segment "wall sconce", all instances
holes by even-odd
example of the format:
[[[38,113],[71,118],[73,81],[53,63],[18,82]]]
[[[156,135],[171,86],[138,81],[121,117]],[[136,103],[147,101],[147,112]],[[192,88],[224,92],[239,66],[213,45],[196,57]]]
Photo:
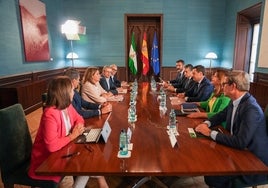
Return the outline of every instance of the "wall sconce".
[[[67,20],[61,27],[61,32],[66,35],[67,40],[70,40],[71,50],[72,51],[68,54],[67,54],[66,58],[72,60],[72,67],[74,67],[74,59],[77,59],[78,57],[78,55],[77,54],[73,52],[73,40],[80,40],[80,38],[78,34],[86,34],[86,27],[82,26],[79,26],[80,22],[81,21],[73,20]]]
[[[212,61],[213,59],[217,59],[217,55],[213,52],[210,52],[206,54],[205,58],[210,60],[210,67],[209,65],[210,71],[210,75],[211,73],[211,67]]]

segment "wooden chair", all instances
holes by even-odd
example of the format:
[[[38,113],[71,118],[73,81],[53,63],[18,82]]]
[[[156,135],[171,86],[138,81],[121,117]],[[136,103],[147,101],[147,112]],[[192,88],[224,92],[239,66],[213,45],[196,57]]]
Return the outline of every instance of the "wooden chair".
[[[16,104],[0,110],[0,161],[1,175],[4,186],[6,188],[14,187],[14,184],[25,185],[27,186],[52,188],[57,187],[57,183],[50,181],[37,180],[31,179],[28,175],[28,170],[30,162],[31,153],[32,147],[32,142],[28,126],[23,109],[21,104]]]
[[[43,93],[41,96],[42,101],[42,105],[43,111],[46,106],[47,98],[47,93]]]

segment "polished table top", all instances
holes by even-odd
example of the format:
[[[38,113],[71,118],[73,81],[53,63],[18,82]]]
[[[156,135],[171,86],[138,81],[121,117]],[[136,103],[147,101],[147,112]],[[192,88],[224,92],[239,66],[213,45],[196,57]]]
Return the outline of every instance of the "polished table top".
[[[167,101],[168,110],[166,115],[161,115],[159,111],[159,104],[157,100],[158,93],[150,91],[150,83],[141,83],[139,86],[139,91],[137,99],[137,122],[132,126],[128,123],[127,112],[129,105],[129,93],[124,95],[125,99],[121,102],[112,102],[113,106],[113,110],[109,120],[112,131],[107,143],[106,142],[85,144],[94,150],[90,151],[82,144],[76,144],[73,142],[53,154],[35,171],[39,174],[54,175],[107,175],[142,176],[146,175],[153,176],[171,175],[184,176],[207,175],[224,175],[243,174],[268,173],[268,167],[250,152],[235,149],[218,144],[208,138],[190,138],[188,130],[189,127],[194,127],[202,121],[202,119],[192,119],[185,117],[177,117],[179,136],[176,137],[178,145],[172,148],[167,132],[168,116],[171,106],[168,96]],[[133,148],[131,152],[131,157],[122,159],[117,157],[119,146],[119,135],[122,128],[126,129],[131,126],[132,132],[131,144],[133,142]],[[108,115],[91,118],[86,120],[86,126],[93,127],[101,127]],[[61,156],[74,152],[80,152],[80,154],[69,158],[62,158]]]

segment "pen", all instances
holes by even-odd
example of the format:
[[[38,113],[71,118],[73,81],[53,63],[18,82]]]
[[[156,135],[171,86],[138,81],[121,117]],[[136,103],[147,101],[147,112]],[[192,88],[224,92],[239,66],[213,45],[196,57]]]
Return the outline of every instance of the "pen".
[[[91,152],[93,152],[94,151],[90,145],[84,144],[86,145],[84,145],[87,150]]]
[[[62,158],[67,158],[75,156],[80,154],[80,152],[75,152],[70,154],[64,155],[63,154]]]

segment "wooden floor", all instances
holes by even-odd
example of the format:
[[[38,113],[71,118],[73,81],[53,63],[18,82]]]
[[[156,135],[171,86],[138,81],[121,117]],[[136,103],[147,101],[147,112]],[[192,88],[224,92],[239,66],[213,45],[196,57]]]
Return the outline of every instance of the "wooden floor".
[[[204,183],[204,179],[202,175],[197,177],[158,177],[162,182],[170,188],[207,188],[208,186]],[[125,177],[111,176],[107,176],[106,180],[110,188],[130,188],[136,184],[142,177]],[[40,108],[35,111],[31,113],[26,116],[32,138],[33,141],[35,138],[39,124],[42,112],[42,108]],[[72,187],[73,179],[71,176],[66,176],[62,181],[60,184],[60,188],[70,188]],[[98,188],[98,184],[97,183],[96,178],[90,178],[86,187],[89,188]],[[158,188],[159,186],[151,180],[150,180],[141,186],[141,188]],[[15,188],[27,188],[29,187],[25,186],[16,185]],[[268,184],[264,186],[258,186],[258,188],[268,188]],[[0,188],[3,188],[3,184],[0,180]]]

